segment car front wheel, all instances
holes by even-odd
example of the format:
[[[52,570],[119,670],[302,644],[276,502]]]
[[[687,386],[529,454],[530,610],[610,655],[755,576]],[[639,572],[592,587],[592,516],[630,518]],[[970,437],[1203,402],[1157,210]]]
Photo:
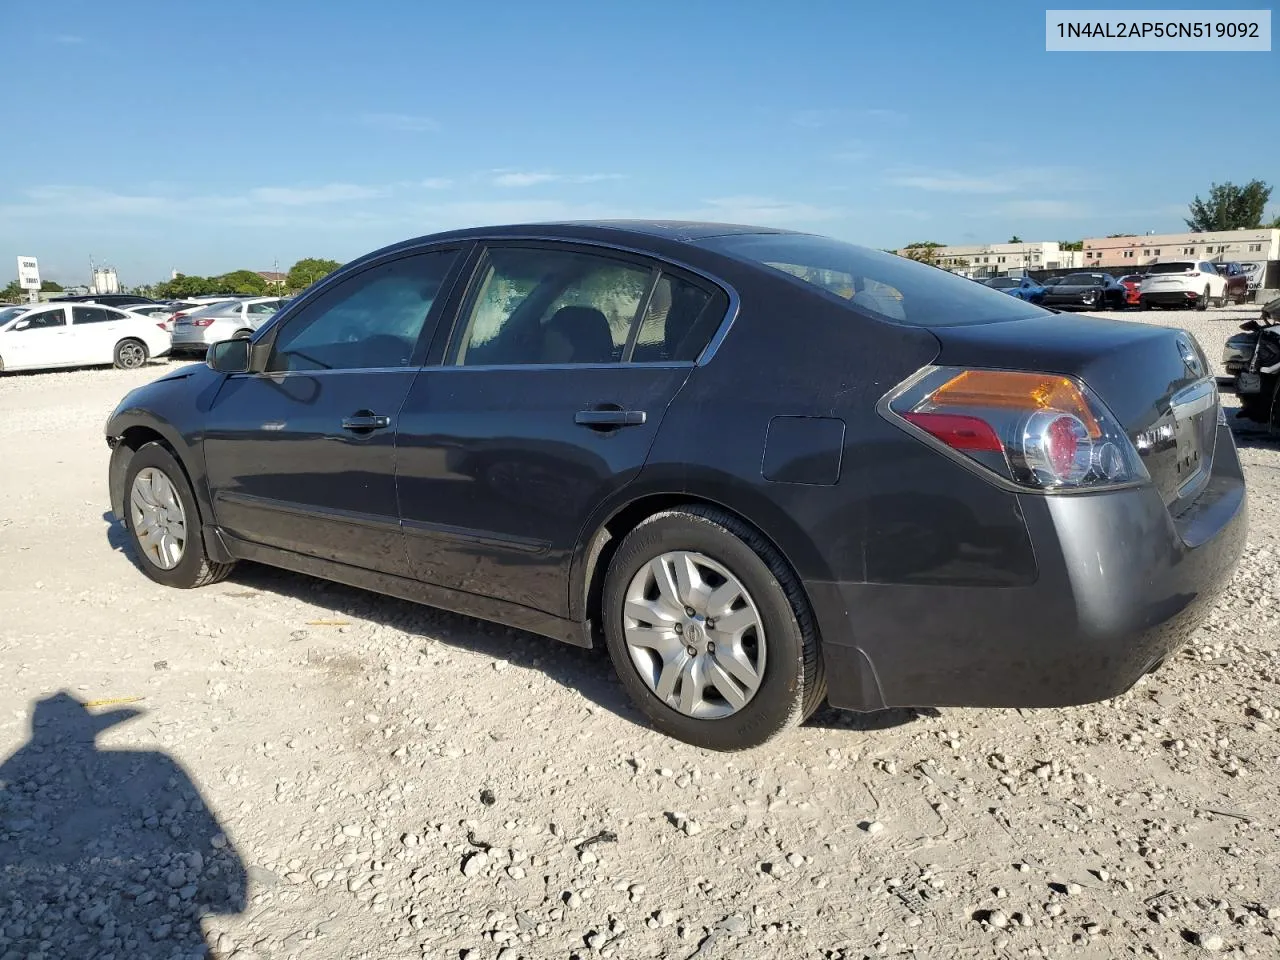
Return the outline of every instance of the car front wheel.
[[[124,501],[125,511],[124,524],[143,571],[149,578],[164,585],[183,589],[208,585],[225,579],[235,564],[213,562],[207,557],[203,545],[199,510],[190,486],[179,463],[165,447],[155,442],[142,445],[130,460],[125,477]]]
[[[798,580],[770,543],[746,524],[716,509],[690,507],[662,512],[643,521],[623,539],[607,570],[603,600],[604,631],[611,659],[631,699],[661,732],[700,747],[728,751],[757,747],[814,712],[826,693],[817,632]]]

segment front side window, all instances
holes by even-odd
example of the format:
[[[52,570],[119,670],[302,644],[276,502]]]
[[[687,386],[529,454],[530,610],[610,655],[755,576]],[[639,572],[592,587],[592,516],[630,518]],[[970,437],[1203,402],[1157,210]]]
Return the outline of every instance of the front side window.
[[[441,250],[416,254],[371,267],[328,288],[286,321],[276,338],[267,367],[268,372],[407,367],[410,363],[429,314],[456,258],[457,250]]]
[[[49,310],[23,315],[22,319],[28,321],[22,332],[33,330],[54,328],[66,325],[65,312],[61,307],[53,310]]]
[[[76,325],[94,323],[107,322],[119,319],[120,315],[111,310],[102,307],[80,306],[73,306],[72,311],[72,323]]]
[[[460,366],[531,364],[598,364],[620,362],[641,304],[652,282],[653,269],[597,255],[542,248],[497,247],[490,249],[477,291],[463,325],[455,361]]]

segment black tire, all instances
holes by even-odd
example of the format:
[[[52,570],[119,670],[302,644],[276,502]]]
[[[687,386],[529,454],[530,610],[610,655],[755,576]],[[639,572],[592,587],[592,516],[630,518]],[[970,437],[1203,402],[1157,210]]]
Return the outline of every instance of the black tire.
[[[1210,288],[1206,285],[1200,297],[1198,298],[1195,309],[1198,311],[1206,311],[1209,305],[1209,296]]]
[[[184,471],[173,455],[160,443],[152,442],[141,446],[130,460],[126,470],[123,498],[125,515],[122,519],[135,555],[144,573],[155,582],[175,588],[186,589],[205,586],[222,581],[234,569],[234,563],[216,563],[208,559],[204,549],[199,508]],[[134,526],[133,513],[130,500],[135,480],[140,472],[149,467],[161,471],[172,485],[180,501],[186,520],[186,537],[180,561],[170,569],[165,569],[153,561],[142,547]]]
[[[1140,310],[1144,311],[1148,311],[1152,309],[1152,305],[1149,301],[1144,298],[1140,298],[1139,305]]]
[[[816,626],[798,579],[771,544],[748,525],[722,511],[699,506],[664,511],[649,517],[624,537],[609,565],[603,589],[603,624],[607,647],[619,677],[629,696],[659,731],[700,748],[735,752],[759,746],[813,714],[825,699],[826,683]],[[763,677],[754,696],[736,712],[720,719],[700,719],[683,714],[660,699],[641,678],[628,653],[623,627],[624,596],[632,579],[645,564],[664,553],[678,550],[698,551],[730,571],[744,586],[758,610],[767,646]]]
[[[126,338],[117,343],[114,352],[114,366],[119,369],[137,369],[144,365],[150,356],[146,344],[135,338]]]

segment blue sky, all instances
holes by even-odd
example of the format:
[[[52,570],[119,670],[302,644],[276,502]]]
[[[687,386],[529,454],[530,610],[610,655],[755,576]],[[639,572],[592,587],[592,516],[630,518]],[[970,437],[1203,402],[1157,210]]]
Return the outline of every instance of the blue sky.
[[[0,151],[0,286],[14,274],[17,254],[39,256],[45,277],[85,283],[89,258],[116,265],[125,284],[166,278],[172,267],[190,275],[287,266],[304,255],[346,260],[393,241],[446,228],[484,223],[604,216],[716,219],[808,229],[879,247],[925,239],[961,243],[1180,230],[1187,202],[1216,180],[1276,179],[1280,134],[1257,97],[1280,81],[1278,53],[1045,53],[1043,5],[1025,3],[663,2],[422,3],[418,0],[179,3],[48,1],[23,7],[22,30],[9,23],[0,71],[10,108],[5,130],[25,132]],[[1210,109],[1215,92],[1235,99],[1237,113]]]

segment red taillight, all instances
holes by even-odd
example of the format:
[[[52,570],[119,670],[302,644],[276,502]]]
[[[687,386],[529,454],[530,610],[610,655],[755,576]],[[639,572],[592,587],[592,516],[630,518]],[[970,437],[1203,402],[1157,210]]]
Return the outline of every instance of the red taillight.
[[[166,322],[159,322],[155,324],[159,328],[167,331],[168,329]]]
[[[988,423],[978,417],[952,414],[928,413],[905,413],[903,418],[956,450],[1003,452],[1003,447],[997,435]]]
[[[190,321],[191,326],[203,328],[209,326],[214,322],[213,318],[203,318]]]
[[[1041,372],[927,367],[889,395],[887,414],[928,435],[921,438],[945,447],[1019,487],[1045,491],[1086,488],[1101,488],[1148,478],[1134,445],[1103,405],[1084,384],[1071,377]]]

